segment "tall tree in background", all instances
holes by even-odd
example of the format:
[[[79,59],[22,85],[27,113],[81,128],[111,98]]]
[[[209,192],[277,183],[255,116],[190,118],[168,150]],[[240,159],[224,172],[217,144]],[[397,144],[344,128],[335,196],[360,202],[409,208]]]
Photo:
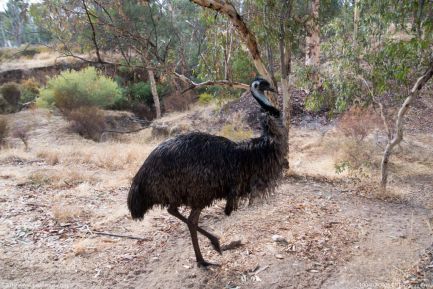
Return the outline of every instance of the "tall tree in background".
[[[306,35],[305,65],[311,68],[311,74],[310,74],[314,89],[318,89],[320,86],[320,76],[319,72],[320,66],[320,25],[319,20],[320,0],[311,0],[310,5],[310,14],[306,22],[305,26],[307,37]]]

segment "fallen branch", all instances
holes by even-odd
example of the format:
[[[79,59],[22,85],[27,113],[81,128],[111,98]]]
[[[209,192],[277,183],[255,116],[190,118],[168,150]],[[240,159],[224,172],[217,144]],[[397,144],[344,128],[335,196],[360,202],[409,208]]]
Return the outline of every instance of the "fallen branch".
[[[104,130],[102,133],[102,134],[107,132],[112,133],[126,134],[131,133],[138,132],[147,128],[149,127],[141,127],[141,128],[133,130],[128,131],[124,131],[110,130]]]
[[[115,237],[131,239],[143,241],[149,241],[152,240],[148,238],[144,238],[138,237],[125,235],[115,234],[111,233],[103,232],[92,231],[93,234],[102,235],[106,236]]]
[[[193,81],[184,75],[179,74],[175,72],[174,71],[174,75],[183,81],[189,84],[189,87],[183,90],[181,93],[182,94],[190,90],[206,86],[222,86],[226,87],[242,89],[246,90],[249,89],[249,85],[239,82],[234,82],[226,80],[204,81],[206,82],[197,83]]]
[[[266,265],[262,267],[258,267],[255,271],[251,272],[247,273],[252,276],[252,275],[256,275],[262,272],[268,268],[269,268],[269,265]]]

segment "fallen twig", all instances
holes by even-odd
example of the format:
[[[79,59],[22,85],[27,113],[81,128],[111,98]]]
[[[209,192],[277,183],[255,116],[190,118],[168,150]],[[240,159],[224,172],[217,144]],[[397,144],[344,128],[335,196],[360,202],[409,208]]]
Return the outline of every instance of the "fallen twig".
[[[260,267],[255,271],[248,273],[250,275],[256,275],[262,272],[268,268],[269,268],[269,265],[264,265],[266,266]]]
[[[132,239],[143,241],[150,241],[150,239],[148,238],[144,238],[132,236],[116,234],[111,233],[103,232],[92,231],[93,234],[108,236],[115,237],[123,238]]]

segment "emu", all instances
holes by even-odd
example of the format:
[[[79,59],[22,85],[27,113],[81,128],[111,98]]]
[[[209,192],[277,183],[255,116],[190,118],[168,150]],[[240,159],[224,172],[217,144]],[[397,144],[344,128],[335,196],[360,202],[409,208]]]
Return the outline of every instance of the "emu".
[[[195,132],[178,136],[162,143],[152,151],[133,179],[127,201],[128,207],[133,219],[142,219],[147,211],[156,205],[167,208],[168,213],[179,219],[187,225],[190,233],[197,263],[199,267],[211,265],[215,265],[204,260],[199,247],[197,231],[208,238],[215,250],[221,254],[220,244],[217,237],[198,226],[199,217],[202,210],[211,205],[217,200],[225,199],[226,203],[224,211],[226,215],[230,215],[232,211],[238,209],[238,202],[243,199],[249,200],[258,196],[265,196],[275,187],[276,183],[287,163],[285,159],[287,152],[287,131],[280,118],[280,111],[272,105],[265,95],[264,90],[274,91],[269,82],[261,78],[256,78],[251,84],[250,89],[253,96],[265,112],[261,120],[262,130],[261,136],[240,142],[234,142],[226,138],[205,133]],[[177,210],[181,206],[187,206],[192,208],[188,219]]]

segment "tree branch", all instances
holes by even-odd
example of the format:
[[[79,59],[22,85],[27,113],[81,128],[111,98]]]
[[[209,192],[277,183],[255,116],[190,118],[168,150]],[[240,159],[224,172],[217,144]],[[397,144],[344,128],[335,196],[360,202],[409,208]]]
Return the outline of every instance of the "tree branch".
[[[100,55],[99,48],[96,38],[96,33],[95,28],[91,19],[85,0],[82,0],[83,6],[85,11],[90,25],[92,30],[92,40],[94,44],[98,61],[98,62],[103,63],[103,61]]]
[[[273,82],[271,75],[267,69],[261,57],[260,53],[256,39],[254,35],[248,28],[245,22],[244,22],[231,2],[227,0],[226,1],[220,0],[189,0],[201,6],[218,12],[222,14],[227,16],[234,26],[242,38],[248,49],[253,60],[255,66],[259,73],[271,83],[273,87],[276,87],[276,83]]]
[[[174,72],[174,75],[183,81],[189,84],[190,86],[181,92],[182,94],[190,90],[206,86],[222,86],[226,87],[242,89],[246,90],[249,89],[249,85],[239,82],[234,82],[226,80],[219,80],[211,81],[211,80],[199,83],[197,83],[193,81],[184,75],[179,74],[176,72]]]

